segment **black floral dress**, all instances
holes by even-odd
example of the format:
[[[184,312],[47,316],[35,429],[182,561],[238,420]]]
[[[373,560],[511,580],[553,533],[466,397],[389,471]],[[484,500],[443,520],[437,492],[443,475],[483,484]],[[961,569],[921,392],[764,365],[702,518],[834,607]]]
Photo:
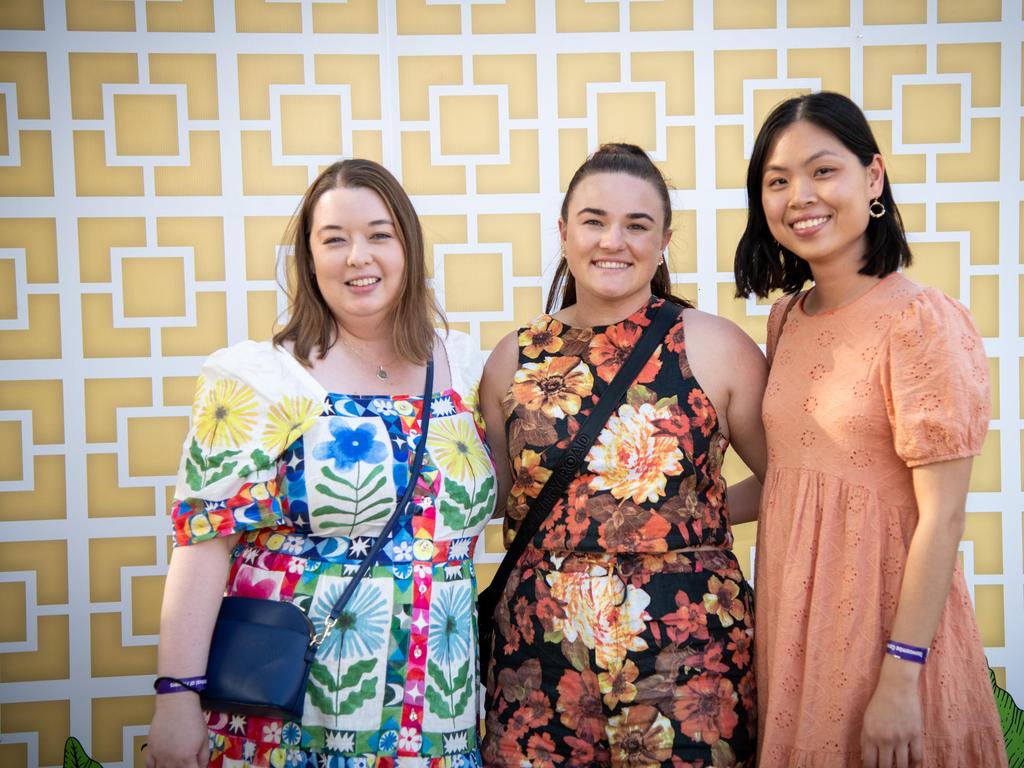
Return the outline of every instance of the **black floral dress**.
[[[509,580],[498,614],[492,665],[487,674],[485,764],[491,766],[752,766],[756,740],[756,700],[751,658],[753,611],[751,592],[732,553],[722,463],[727,446],[714,407],[694,377],[686,358],[684,325],[681,317],[630,387],[626,399],[611,416],[563,498],[555,506]],[[592,328],[570,327],[545,314],[519,332],[519,366],[506,400],[506,428],[514,482],[507,505],[506,544],[570,441],[650,321],[661,300],[653,300],[620,323]]]

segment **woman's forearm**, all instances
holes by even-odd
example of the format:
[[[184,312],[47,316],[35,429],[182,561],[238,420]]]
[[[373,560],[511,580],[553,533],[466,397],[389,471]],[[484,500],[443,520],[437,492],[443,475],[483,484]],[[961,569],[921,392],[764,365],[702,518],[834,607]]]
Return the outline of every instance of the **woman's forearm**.
[[[214,540],[176,549],[172,557],[165,585],[160,624],[160,639],[158,655],[158,674],[179,677],[201,675],[205,670],[210,641],[227,579],[229,554],[238,536]]]

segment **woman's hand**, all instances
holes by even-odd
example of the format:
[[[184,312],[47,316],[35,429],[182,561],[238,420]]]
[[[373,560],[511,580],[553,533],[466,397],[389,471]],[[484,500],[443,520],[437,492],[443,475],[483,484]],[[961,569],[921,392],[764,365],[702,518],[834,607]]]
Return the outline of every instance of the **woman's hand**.
[[[199,696],[190,692],[176,692],[157,696],[156,709],[149,733],[146,752],[146,768],[206,768],[209,760],[209,737],[204,716],[199,703]]]
[[[866,708],[860,740],[863,768],[921,768],[923,764],[923,718],[918,683],[919,668],[911,662],[902,661],[886,656],[878,684]]]

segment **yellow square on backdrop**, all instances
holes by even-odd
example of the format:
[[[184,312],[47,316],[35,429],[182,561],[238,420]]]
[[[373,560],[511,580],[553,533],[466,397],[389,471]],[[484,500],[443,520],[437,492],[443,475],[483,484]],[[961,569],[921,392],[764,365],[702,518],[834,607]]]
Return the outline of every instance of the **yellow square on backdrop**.
[[[633,143],[649,151],[654,151],[657,143],[656,118],[657,119],[655,94],[651,92],[641,93],[599,93],[597,97],[598,127],[598,144],[614,141]]]
[[[177,101],[173,95],[151,94],[115,94],[114,100],[116,147],[118,154],[124,156],[175,156],[179,155]]]
[[[458,312],[491,311],[501,310],[503,306],[502,273],[502,255],[498,253],[450,253],[445,255],[444,271],[445,306],[448,311]]]
[[[958,84],[931,84],[911,85],[903,85],[903,102],[902,106],[903,128],[903,142],[908,144],[955,143],[960,142],[961,89]]]
[[[341,100],[339,96],[325,95],[282,95],[280,99],[282,142],[284,155],[313,155],[336,156],[342,153],[342,137]]]
[[[459,95],[457,96],[440,96],[439,103],[441,134],[441,153],[445,155],[468,155],[472,154],[491,155],[497,154],[500,150],[499,129],[499,110],[498,97],[493,95]]]
[[[182,257],[139,257],[122,259],[124,313],[128,317],[182,317],[185,313],[184,286],[184,266]]]

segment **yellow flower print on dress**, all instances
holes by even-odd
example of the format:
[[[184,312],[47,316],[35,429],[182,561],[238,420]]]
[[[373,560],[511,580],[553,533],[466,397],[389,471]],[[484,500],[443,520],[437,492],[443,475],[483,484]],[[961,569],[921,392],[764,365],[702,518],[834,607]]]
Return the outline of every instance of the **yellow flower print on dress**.
[[[564,342],[560,335],[563,330],[563,325],[560,321],[542,315],[539,321],[523,330],[519,336],[519,342],[525,356],[531,359],[535,359],[542,353],[554,354],[561,350]]]
[[[712,576],[708,582],[708,591],[703,598],[704,607],[707,613],[717,615],[723,627],[729,627],[737,620],[742,620],[745,615],[745,607],[743,602],[738,599],[740,590],[739,585],[728,578],[723,582],[716,576]]]
[[[680,460],[683,455],[675,436],[660,434],[655,424],[658,419],[672,419],[671,411],[645,402],[637,408],[629,404],[623,405],[608,421],[588,455],[589,469],[596,474],[590,485],[592,490],[609,490],[616,499],[630,498],[634,503],[655,502],[665,494],[667,475],[679,475],[682,471]]]
[[[550,419],[561,419],[579,412],[582,399],[591,395],[593,384],[593,376],[588,367],[577,357],[567,357],[547,358],[537,363],[526,363],[515,373],[512,390],[515,400],[530,410],[539,410]]]
[[[448,478],[464,483],[490,475],[492,470],[490,461],[483,448],[474,424],[470,419],[460,416],[439,420],[432,424],[428,434],[427,445],[430,456],[444,472]]]
[[[262,436],[263,448],[272,456],[277,456],[313,425],[323,409],[321,404],[309,398],[285,396],[282,400],[271,406],[267,416],[267,423]]]
[[[257,407],[252,390],[247,386],[236,381],[227,379],[219,379],[208,393],[199,408],[194,420],[195,435],[198,442],[210,449],[221,446],[238,447],[249,440],[251,432],[256,422]]]
[[[594,650],[597,665],[604,669],[621,669],[628,651],[642,651],[647,649],[647,642],[639,636],[646,629],[646,620],[650,618],[645,610],[651,599],[645,591],[624,583],[618,576],[610,575],[606,578],[581,578],[577,575],[555,571],[548,574],[546,578],[553,598],[562,604],[567,618],[552,617],[553,627],[556,632],[561,631],[570,643],[580,640],[589,649]]]

